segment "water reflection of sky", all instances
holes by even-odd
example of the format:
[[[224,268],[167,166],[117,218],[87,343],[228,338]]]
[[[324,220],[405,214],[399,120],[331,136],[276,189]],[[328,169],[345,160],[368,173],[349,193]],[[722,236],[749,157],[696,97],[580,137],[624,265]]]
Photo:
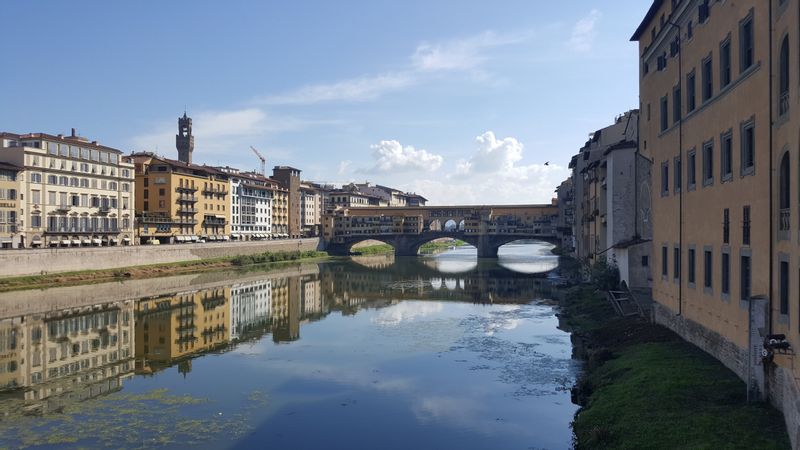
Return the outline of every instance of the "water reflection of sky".
[[[27,404],[16,393],[1,401],[0,447],[29,445],[132,446],[171,448],[261,448],[265,447],[374,449],[437,448],[481,449],[492,448],[569,448],[571,437],[569,425],[575,411],[567,388],[575,380],[569,335],[560,330],[551,304],[538,299],[533,278],[524,274],[552,264],[547,245],[503,246],[499,265],[518,272],[499,271],[496,264],[477,263],[473,249],[461,248],[432,258],[366,266],[335,262],[303,276],[269,278],[199,292],[183,291],[171,301],[190,301],[199,315],[217,325],[240,320],[239,332],[256,337],[232,344],[225,339],[208,354],[188,352],[146,372],[148,354],[140,345],[149,331],[151,341],[162,323],[166,340],[179,338],[170,327],[186,332],[182,308],[159,309],[160,300],[125,301],[119,304],[119,321],[136,318],[127,346],[137,345],[130,364],[114,366],[121,388],[85,395],[102,386],[91,379],[98,372],[77,373],[26,389],[25,399],[35,390],[51,397],[35,401],[66,402],[60,413],[36,417],[23,416],[15,405]],[[58,399],[46,389],[63,384],[71,376],[77,377],[68,394],[80,400]],[[7,322],[11,328],[43,319],[36,317],[0,320],[0,339]],[[201,346],[211,325],[199,320],[196,345]],[[488,295],[514,304],[487,304]],[[80,340],[82,335],[72,333],[66,318],[66,337]],[[278,328],[291,342],[275,343]],[[265,325],[247,325],[247,319],[272,314],[252,322]],[[151,317],[151,328],[141,326],[145,317]],[[418,291],[412,280],[425,280]]]
[[[500,247],[498,254],[498,262],[500,266],[519,273],[538,273],[545,272],[555,269],[558,264],[558,257],[551,253],[553,245],[538,241],[516,241]],[[477,249],[469,244],[440,254],[425,257],[427,262],[434,268],[443,273],[461,273],[473,270],[478,266]]]

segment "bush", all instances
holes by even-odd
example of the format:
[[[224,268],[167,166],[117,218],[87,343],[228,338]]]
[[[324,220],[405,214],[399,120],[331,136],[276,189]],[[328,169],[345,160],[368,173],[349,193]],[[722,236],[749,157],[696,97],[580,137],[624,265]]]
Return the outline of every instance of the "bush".
[[[600,259],[589,268],[589,274],[590,282],[594,285],[596,289],[604,291],[615,289],[619,286],[620,278],[619,268],[616,265],[608,263],[605,259]]]

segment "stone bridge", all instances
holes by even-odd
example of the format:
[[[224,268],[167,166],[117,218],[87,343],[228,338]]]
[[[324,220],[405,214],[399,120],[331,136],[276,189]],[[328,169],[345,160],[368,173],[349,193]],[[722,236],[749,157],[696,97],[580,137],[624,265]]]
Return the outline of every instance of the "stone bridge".
[[[509,206],[455,206],[433,207],[404,207],[394,208],[380,207],[339,209],[323,218],[324,245],[328,253],[335,255],[349,255],[353,245],[366,240],[375,240],[391,245],[397,256],[416,256],[421,245],[440,238],[460,239],[476,247],[480,258],[496,258],[499,247],[514,241],[532,239],[558,244],[555,228],[558,207],[551,205],[513,205]]]

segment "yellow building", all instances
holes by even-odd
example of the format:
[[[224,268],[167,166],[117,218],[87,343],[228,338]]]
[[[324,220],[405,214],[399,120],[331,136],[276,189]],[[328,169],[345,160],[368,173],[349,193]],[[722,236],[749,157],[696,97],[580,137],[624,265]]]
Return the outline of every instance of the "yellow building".
[[[187,292],[161,298],[141,300],[136,304],[136,350],[137,372],[149,373],[182,362],[186,362],[191,356],[227,345],[230,334],[230,309],[231,287],[220,287],[192,292]]]
[[[270,189],[273,197],[272,208],[272,238],[285,238],[289,237],[289,193],[288,189],[282,188],[274,184]]]
[[[790,177],[800,165],[798,156],[798,97],[798,2],[786,0],[699,1],[655,1],[632,38],[639,43],[641,116],[640,125],[641,152],[653,160],[652,218],[653,230],[653,293],[656,320],[672,328],[719,359],[748,383],[750,396],[769,399],[784,412],[793,445],[797,448],[800,412],[798,408],[800,367],[794,354],[800,346],[800,305],[798,301],[800,257],[798,183]]]
[[[24,168],[18,175],[19,188],[14,245],[21,247],[65,247],[133,244],[133,166],[121,159],[121,151],[78,136],[73,128],[71,136],[54,136],[42,133],[20,134],[0,133],[0,161]]]
[[[22,171],[21,167],[10,164],[0,162],[0,248],[19,248],[21,243],[21,236],[18,232],[20,223],[19,222],[21,210],[19,199],[19,194],[21,191],[20,175]]]
[[[186,163],[161,157],[149,152],[133,153],[125,158],[134,164],[137,189],[135,205],[137,217],[137,230],[140,240],[144,243],[156,240],[162,243],[189,242],[203,240],[228,240],[230,235],[229,174],[214,168]]]

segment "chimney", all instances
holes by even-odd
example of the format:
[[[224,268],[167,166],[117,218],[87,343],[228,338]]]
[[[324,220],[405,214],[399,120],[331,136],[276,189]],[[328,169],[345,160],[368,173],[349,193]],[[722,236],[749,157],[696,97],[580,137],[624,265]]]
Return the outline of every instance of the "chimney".
[[[73,138],[77,136],[76,134],[76,130],[73,126],[73,128],[71,128],[71,137],[73,137]]]

